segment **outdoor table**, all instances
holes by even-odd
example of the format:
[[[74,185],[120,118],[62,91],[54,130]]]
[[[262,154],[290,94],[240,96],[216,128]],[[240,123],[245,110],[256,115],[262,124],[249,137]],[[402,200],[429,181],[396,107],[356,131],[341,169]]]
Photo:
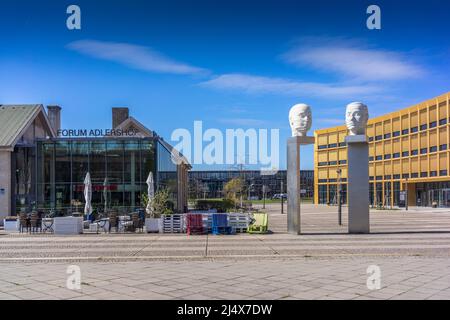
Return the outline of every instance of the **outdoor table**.
[[[131,217],[127,215],[123,215],[125,216],[119,216],[119,228],[121,231],[125,231],[126,226],[133,222],[131,222]]]
[[[53,228],[53,224],[54,222],[53,218],[42,218],[42,230],[45,234],[46,231],[54,232]]]

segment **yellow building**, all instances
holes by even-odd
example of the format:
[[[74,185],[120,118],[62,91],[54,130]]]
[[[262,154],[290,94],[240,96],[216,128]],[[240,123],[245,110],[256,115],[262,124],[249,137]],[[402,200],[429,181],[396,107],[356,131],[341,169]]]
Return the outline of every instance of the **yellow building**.
[[[434,205],[450,207],[450,177],[449,173],[450,163],[449,147],[450,141],[450,121],[449,92],[440,96],[407,108],[378,117],[369,120],[367,130],[369,145],[369,198],[372,205],[394,206],[403,205],[406,198],[409,206],[430,206]],[[342,201],[346,203],[347,163],[347,149],[344,141],[347,134],[345,125],[332,128],[316,130],[314,134],[316,139],[314,154],[314,162],[315,176],[314,191],[315,203],[323,203],[336,204],[338,185],[342,188]],[[337,169],[341,169],[340,175]]]

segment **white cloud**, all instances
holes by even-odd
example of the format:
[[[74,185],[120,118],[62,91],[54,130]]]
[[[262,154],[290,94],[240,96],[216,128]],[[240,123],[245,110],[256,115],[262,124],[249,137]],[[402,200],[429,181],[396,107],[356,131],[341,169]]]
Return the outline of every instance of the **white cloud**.
[[[115,62],[137,69],[145,71],[154,72],[176,74],[185,74],[196,75],[210,73],[205,69],[195,67],[188,64],[173,60],[157,52],[150,48],[126,43],[108,42],[93,40],[79,40],[68,44],[67,48],[88,56],[96,58]]]
[[[273,93],[294,96],[318,96],[324,98],[328,98],[352,96],[360,96],[370,94],[379,91],[379,87],[366,85],[343,85],[327,84],[311,82],[301,82],[289,79],[257,76],[236,73],[234,74],[224,74],[210,80],[200,83],[201,86],[218,89],[222,89],[239,90],[250,93]]]
[[[411,61],[407,55],[398,52],[376,49],[372,49],[356,41],[337,38],[305,38],[300,40],[296,47],[282,56],[285,61],[302,67],[309,66],[324,71],[331,71],[358,80],[392,80],[414,78],[420,77],[424,74],[424,70],[419,66]]]
[[[218,121],[225,124],[229,124],[239,126],[249,126],[254,127],[259,126],[263,126],[267,124],[267,122],[263,120],[258,119],[242,118],[222,118]]]

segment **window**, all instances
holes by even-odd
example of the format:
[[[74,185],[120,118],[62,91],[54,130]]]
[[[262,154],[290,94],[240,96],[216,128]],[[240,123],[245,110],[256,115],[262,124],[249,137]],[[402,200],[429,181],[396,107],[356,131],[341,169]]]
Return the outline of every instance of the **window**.
[[[447,144],[443,144],[439,146],[439,150],[442,151],[447,150]]]
[[[393,158],[399,158],[400,157],[400,153],[394,153],[393,156]]]
[[[421,172],[420,175],[421,179],[423,177],[428,177],[428,172]]]
[[[411,133],[419,132],[418,131],[418,127],[415,127],[411,128]]]
[[[371,136],[368,138],[369,142],[372,142],[374,139],[375,138]]]
[[[326,183],[327,181],[327,179],[319,179],[318,182],[321,183]]]
[[[402,178],[405,179],[409,178],[409,174],[407,172],[406,174],[402,174]]]
[[[320,162],[319,161],[318,166],[324,166],[328,165],[328,162]]]
[[[379,161],[377,160],[382,160],[382,156],[380,155],[378,156],[377,157],[376,155],[375,160]]]
[[[430,152],[437,152],[437,146],[433,146],[431,147],[430,148]]]
[[[391,175],[385,175],[384,178],[386,180],[390,180],[391,179]]]
[[[333,148],[337,147],[337,143],[332,143],[334,144],[330,144],[329,143],[328,148]]]
[[[447,124],[447,120],[445,117],[444,119],[440,119],[439,121],[439,125],[443,125]]]
[[[382,135],[377,135],[375,138],[376,142],[377,141],[382,139]]]
[[[412,156],[418,155],[418,150],[416,149],[414,150],[412,150],[411,153]]]
[[[331,161],[327,164],[332,165],[337,165],[337,161]]]
[[[326,149],[327,147],[327,145],[319,145],[318,147],[319,151],[321,149]]]
[[[393,132],[393,137],[397,137],[400,136],[400,131],[397,131]]]
[[[447,174],[447,170],[440,170],[439,174],[441,175],[439,176],[446,176]]]
[[[391,134],[389,133],[385,134],[384,135],[384,139],[387,139],[391,138]]]
[[[437,122],[435,121],[434,121],[429,124],[429,128],[435,128],[437,126]]]
[[[369,161],[373,161],[374,159],[373,155],[372,157],[371,155],[369,158]]]
[[[418,177],[418,173],[411,173],[411,178],[417,178]]]
[[[430,177],[436,177],[437,175],[437,171],[430,171]]]
[[[400,179],[400,174],[395,174],[394,176],[393,174],[393,179]]]
[[[427,152],[427,148],[421,148],[420,150],[420,154],[426,154]]]
[[[330,182],[337,182],[337,179],[334,178],[332,179],[327,180]]]
[[[339,160],[339,164],[346,164],[347,162],[347,160]]]
[[[383,176],[376,176],[376,180],[382,180]]]
[[[391,154],[385,154],[384,157],[384,159],[391,159]]]
[[[409,151],[406,151],[402,152],[402,157],[406,157],[409,156]]]
[[[373,176],[369,176],[369,180],[373,180],[375,178]]]
[[[346,142],[341,142],[337,145],[339,145],[339,147],[345,147],[346,146]]]
[[[405,135],[409,133],[409,129],[403,129],[402,131],[402,135]]]
[[[422,131],[427,129],[427,124],[422,124],[424,125],[420,125],[420,130]]]

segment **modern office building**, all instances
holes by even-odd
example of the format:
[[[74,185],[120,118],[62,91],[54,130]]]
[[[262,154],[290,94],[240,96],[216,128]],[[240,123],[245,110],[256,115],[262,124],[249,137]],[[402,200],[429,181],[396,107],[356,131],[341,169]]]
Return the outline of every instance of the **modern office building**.
[[[53,210],[65,214],[84,210],[84,179],[89,171],[92,184],[92,206],[99,211],[114,208],[120,211],[130,211],[142,206],[142,194],[147,192],[146,179],[152,171],[156,188],[164,186],[170,189],[175,210],[184,211],[187,205],[187,172],[191,167],[185,158],[174,151],[172,147],[154,132],[148,129],[130,115],[128,108],[112,108],[112,130],[90,129],[64,130],[60,128],[61,118],[61,107],[49,105],[47,114],[42,105],[0,105],[0,216],[15,215],[22,210],[28,211],[33,208],[46,211]]]
[[[369,197],[371,205],[394,206],[402,205],[407,201],[409,206],[433,206],[450,207],[450,177],[449,173],[450,163],[449,147],[450,139],[450,115],[449,104],[450,92],[437,97],[398,111],[374,118],[368,120],[367,134],[369,143]],[[342,199],[346,202],[347,152],[344,140],[347,132],[345,125],[315,131],[315,181],[314,185],[315,203],[337,203],[337,192],[339,183],[342,187]]]
[[[280,170],[272,174],[262,174],[262,172],[257,170],[225,170],[221,171],[191,171],[188,173],[189,179],[189,196],[191,199],[202,198],[220,198],[224,196],[223,189],[225,184],[229,181],[234,178],[242,177],[245,182],[247,196],[262,199],[263,195],[263,186],[266,186],[266,197],[269,198],[275,194],[286,193],[286,170]],[[309,198],[313,197],[314,170],[300,170],[301,187],[304,191],[302,196]]]

